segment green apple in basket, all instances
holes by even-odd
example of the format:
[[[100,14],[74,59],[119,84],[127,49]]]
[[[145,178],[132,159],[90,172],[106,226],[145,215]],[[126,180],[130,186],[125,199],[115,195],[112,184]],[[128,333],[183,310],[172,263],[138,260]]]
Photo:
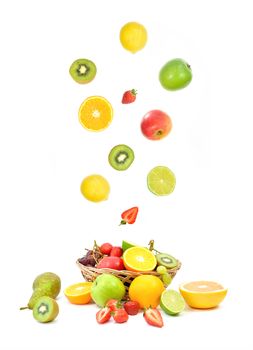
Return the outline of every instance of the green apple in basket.
[[[104,307],[107,302],[111,299],[115,299],[120,300],[124,297],[125,293],[126,292],[125,287],[121,280],[115,276],[111,274],[103,273],[96,278],[92,285],[91,290],[91,296],[93,300],[98,306],[103,307]]]

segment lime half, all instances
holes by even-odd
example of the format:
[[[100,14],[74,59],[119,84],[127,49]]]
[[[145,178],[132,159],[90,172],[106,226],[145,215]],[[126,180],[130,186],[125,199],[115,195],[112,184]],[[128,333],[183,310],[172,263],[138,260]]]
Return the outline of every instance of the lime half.
[[[131,242],[123,240],[122,243],[122,247],[123,251],[124,251],[132,247],[137,246],[137,245]]]
[[[176,183],[176,179],[174,174],[168,167],[164,166],[158,166],[151,169],[151,170],[148,174],[147,179],[147,183],[149,190],[153,193],[158,196],[162,196],[171,194],[174,190]]]
[[[183,311],[185,307],[185,302],[183,298],[179,292],[172,290],[166,290],[162,293],[160,301],[160,307],[162,308],[164,312],[170,315],[176,315]]]

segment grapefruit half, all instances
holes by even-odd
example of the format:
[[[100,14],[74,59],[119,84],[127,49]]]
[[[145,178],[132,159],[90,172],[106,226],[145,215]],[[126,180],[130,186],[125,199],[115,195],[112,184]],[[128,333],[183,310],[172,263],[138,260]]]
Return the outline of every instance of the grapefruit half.
[[[226,289],[220,284],[216,282],[210,281],[194,281],[192,282],[188,282],[180,285],[179,289],[181,294],[185,300],[188,305],[193,308],[203,309],[207,309],[216,307],[222,302],[225,297],[227,293],[227,289]]]

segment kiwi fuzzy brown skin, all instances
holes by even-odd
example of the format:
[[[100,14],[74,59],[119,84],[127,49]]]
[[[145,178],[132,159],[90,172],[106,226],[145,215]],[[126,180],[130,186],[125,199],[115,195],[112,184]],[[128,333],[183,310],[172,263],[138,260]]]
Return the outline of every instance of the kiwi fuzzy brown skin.
[[[90,82],[95,78],[97,71],[97,70],[96,66],[94,62],[90,60],[81,58],[76,60],[72,63],[70,67],[69,72],[72,78],[78,83],[82,84],[86,84]]]
[[[108,158],[108,160],[110,164],[115,170],[122,171],[127,170],[130,166],[134,160],[134,151],[128,146],[124,144],[120,144],[113,147],[110,152]]]

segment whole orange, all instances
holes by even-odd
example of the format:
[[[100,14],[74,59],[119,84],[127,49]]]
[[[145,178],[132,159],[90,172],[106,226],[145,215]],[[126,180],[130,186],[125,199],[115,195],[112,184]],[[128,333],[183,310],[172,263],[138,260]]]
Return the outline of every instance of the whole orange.
[[[141,308],[146,308],[150,307],[150,306],[154,308],[158,306],[160,302],[160,298],[162,293],[165,289],[165,288],[162,282],[158,277],[151,275],[142,275],[135,278],[131,284],[129,288],[129,296],[132,301],[138,301]]]

